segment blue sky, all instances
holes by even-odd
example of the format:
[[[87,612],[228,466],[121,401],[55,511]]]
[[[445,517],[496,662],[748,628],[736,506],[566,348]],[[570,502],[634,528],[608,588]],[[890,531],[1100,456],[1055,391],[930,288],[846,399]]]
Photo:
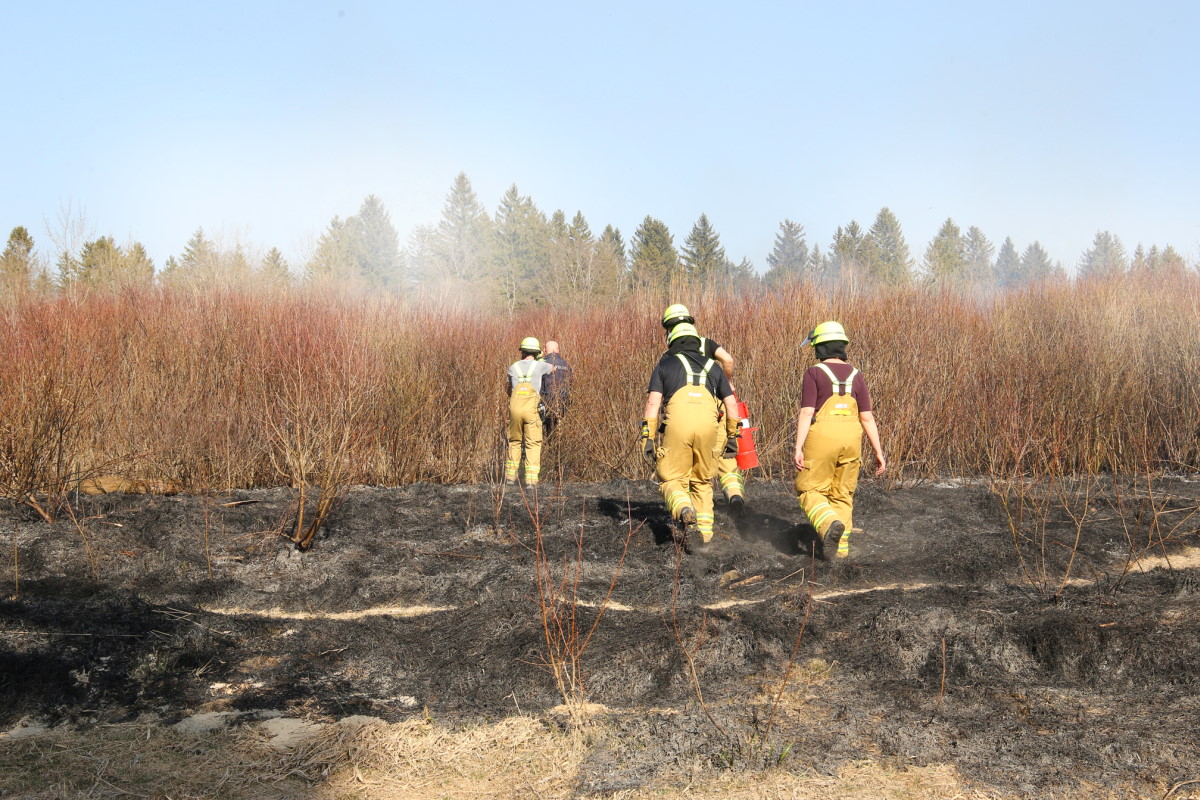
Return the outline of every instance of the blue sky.
[[[435,223],[454,175],[464,170],[489,210],[513,182],[544,210],[582,211],[595,232],[612,223],[628,238],[647,213],[666,221],[680,244],[700,214],[707,213],[732,258],[749,257],[761,271],[781,219],[794,219],[825,249],[835,228],[855,218],[866,228],[883,205],[896,212],[916,258],[945,219],[981,227],[997,246],[1010,235],[1021,250],[1034,239],[1070,268],[1100,229],[1113,231],[1131,251],[1137,242],[1172,244],[1194,262],[1200,254],[1200,101],[1200,2],[816,3],[376,3],[372,2],[34,3],[0,0],[4,37],[0,65],[8,95],[0,119],[0,149],[6,161],[0,196],[0,229],[26,225],[44,251],[64,207],[83,212],[90,233],[143,242],[159,266],[197,229],[264,249],[277,245],[296,267],[333,216],[353,214],[368,193],[382,198],[403,241],[415,225]]]

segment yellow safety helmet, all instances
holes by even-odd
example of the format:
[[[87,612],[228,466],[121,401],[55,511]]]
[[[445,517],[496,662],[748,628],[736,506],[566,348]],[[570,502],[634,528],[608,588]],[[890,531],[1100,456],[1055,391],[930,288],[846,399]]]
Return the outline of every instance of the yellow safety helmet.
[[[519,348],[521,351],[532,352],[536,354],[540,354],[542,349],[540,342],[536,337],[527,337],[521,341]]]
[[[835,321],[829,321],[818,324],[800,345],[803,346],[811,344],[814,345],[834,341],[849,342],[844,327],[839,323]]]
[[[683,304],[672,304],[665,309],[662,321],[663,327],[668,329],[677,324],[682,323],[694,323],[694,319],[688,309]]]
[[[695,326],[690,323],[679,323],[667,332],[667,340],[669,344],[679,337],[689,336],[700,338],[699,334]]]

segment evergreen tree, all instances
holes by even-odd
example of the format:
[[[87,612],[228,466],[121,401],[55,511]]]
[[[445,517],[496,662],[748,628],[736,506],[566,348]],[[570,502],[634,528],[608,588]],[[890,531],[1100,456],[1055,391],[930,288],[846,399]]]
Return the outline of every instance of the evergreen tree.
[[[167,285],[176,285],[180,283],[182,270],[179,262],[174,255],[170,255],[165,261],[163,270],[159,274],[159,279],[162,284]]]
[[[776,287],[788,281],[809,279],[809,251],[803,226],[787,219],[779,224],[779,231],[776,235],[772,252],[767,256],[768,270],[764,278],[768,285]]]
[[[1136,247],[1130,263],[1130,269],[1131,273],[1140,273],[1148,271],[1150,267],[1150,261],[1146,254],[1142,243],[1140,241]]]
[[[459,173],[447,195],[441,219],[427,249],[430,257],[426,263],[419,264],[424,281],[450,282],[478,281],[489,275],[493,260],[493,229],[492,222],[483,206],[479,201],[465,173]]]
[[[567,238],[569,245],[569,264],[570,274],[577,276],[577,283],[573,290],[577,299],[592,296],[613,296],[618,293],[619,275],[610,274],[602,256],[600,243],[593,234],[581,211],[577,211],[567,230]]]
[[[390,216],[377,196],[370,195],[364,199],[357,215],[353,219],[353,246],[359,274],[366,286],[377,289],[403,289],[403,266],[397,233],[390,220]]]
[[[756,282],[757,276],[752,262],[744,256],[741,261],[736,264],[727,259],[724,266],[719,274],[719,278],[723,285],[736,289],[747,289]]]
[[[1162,252],[1160,259],[1155,262],[1153,266],[1156,271],[1162,273],[1181,273],[1187,270],[1186,263],[1182,255],[1178,253],[1172,245],[1167,245]]]
[[[1021,262],[1012,238],[1007,236],[998,253],[994,269],[997,282],[1002,288],[1010,288],[1015,287],[1023,283],[1023,276],[1021,270]]]
[[[221,253],[216,244],[206,236],[202,228],[198,228],[186,244],[183,252],[178,259],[170,258],[159,278],[164,284],[193,289],[214,286],[229,279],[228,271],[231,265],[229,258]]]
[[[685,278],[699,284],[705,284],[713,278],[726,273],[729,269],[729,263],[719,236],[709,221],[706,215],[702,213],[690,232],[681,249],[680,260]]]
[[[828,270],[831,278],[839,282],[852,283],[862,279],[865,265],[863,260],[866,253],[866,238],[858,222],[853,220],[844,228],[839,226],[834,233]]]
[[[536,303],[543,298],[542,289],[536,278],[549,259],[550,251],[549,222],[528,196],[521,196],[515,183],[503,197],[495,219],[495,253],[494,286],[499,303],[511,312],[517,308]]]
[[[1053,276],[1056,271],[1056,267],[1040,243],[1036,241],[1028,246],[1021,260],[1020,270],[1023,283],[1037,282]]]
[[[186,245],[179,261],[180,269],[189,270],[199,274],[210,274],[217,272],[217,262],[218,258],[215,244],[205,236],[202,228],[198,228]]]
[[[263,258],[259,266],[258,275],[260,281],[269,286],[287,286],[291,281],[291,274],[287,263],[278,248],[272,247]]]
[[[899,221],[889,208],[884,207],[879,212],[870,230],[861,252],[867,275],[876,283],[891,285],[903,285],[910,282],[913,264]]]
[[[635,286],[653,289],[667,289],[676,275],[681,274],[679,256],[673,243],[673,238],[667,226],[659,220],[647,215],[632,237],[631,277]]]
[[[1122,274],[1128,269],[1128,261],[1125,250],[1118,237],[1107,231],[1102,231],[1097,233],[1091,248],[1083,254],[1078,266],[1079,278],[1102,278]]]
[[[412,285],[416,287],[431,287],[440,281],[440,268],[436,251],[437,230],[436,226],[426,225],[417,225],[410,231],[408,241],[402,253],[409,272]]]
[[[826,255],[822,253],[819,244],[814,244],[809,254],[807,273],[813,280],[833,280],[833,267],[830,259]]]
[[[154,263],[141,243],[136,241],[123,250],[122,279],[126,285],[148,285],[153,282],[155,271]]]
[[[74,283],[85,284],[97,287],[109,287],[116,283],[115,277],[120,273],[122,257],[120,250],[111,236],[106,236],[84,243],[73,274],[60,276],[60,280],[64,286]]]
[[[599,285],[605,287],[604,293],[614,296],[621,296],[627,288],[629,280],[629,268],[625,245],[620,231],[608,224],[597,242],[597,271]]]
[[[104,289],[115,289],[147,284],[153,280],[154,266],[142,244],[136,241],[126,248],[119,247],[112,236],[104,236],[84,243],[78,255],[60,259],[59,285],[65,288],[74,286]]]
[[[1161,278],[1171,274],[1181,273],[1186,270],[1186,263],[1183,258],[1172,246],[1168,245],[1164,250],[1160,251],[1157,245],[1152,245],[1148,253],[1145,252],[1140,242],[1130,265],[1130,271],[1149,277]]]
[[[355,256],[355,245],[352,225],[335,215],[325,232],[319,240],[315,252],[305,266],[305,277],[307,281],[326,284],[353,284],[357,277],[357,262]],[[182,267],[187,259],[185,252],[185,258],[180,261]]]
[[[995,279],[993,259],[995,248],[979,227],[971,226],[963,239],[965,267],[965,275],[967,283],[977,286],[989,286],[995,284]]]
[[[12,228],[4,250],[0,257],[0,292],[12,295],[24,294],[30,289],[34,273],[34,239],[22,225]]]
[[[563,304],[574,298],[581,290],[583,275],[576,258],[575,248],[571,239],[570,230],[563,211],[559,208],[551,214],[547,225],[548,247],[548,258],[546,262],[533,265],[533,277],[548,299],[555,304]]]
[[[219,253],[219,269],[218,273],[220,281],[226,285],[233,286],[245,286],[249,283],[252,273],[251,263],[242,244],[238,241],[232,249]]]
[[[962,236],[959,228],[949,217],[943,224],[926,250],[924,265],[927,276],[935,286],[960,286],[965,282],[966,274],[965,250]]]

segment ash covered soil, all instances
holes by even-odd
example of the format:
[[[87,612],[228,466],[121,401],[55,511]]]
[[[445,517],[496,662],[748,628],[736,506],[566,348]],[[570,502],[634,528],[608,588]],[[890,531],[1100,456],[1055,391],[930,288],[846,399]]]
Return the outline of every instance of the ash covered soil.
[[[1109,485],[1071,507],[1084,524],[1053,503],[1045,527],[1023,520],[1026,539],[1016,540],[1002,502],[981,483],[955,482],[888,489],[873,482],[860,486],[849,558],[817,558],[789,484],[750,483],[751,510],[737,520],[718,502],[718,543],[703,554],[678,551],[654,483],[545,484],[534,498],[492,485],[355,487],[304,554],[279,534],[294,512],[295,493],[286,489],[243,491],[220,496],[109,496],[81,499],[78,520],[46,525],[17,507],[0,507],[0,540],[9,545],[0,610],[0,731],[24,718],[71,726],[121,721],[152,713],[167,723],[201,712],[276,712],[319,720],[363,713],[392,721],[424,716],[463,726],[516,714],[542,714],[564,701],[550,674],[538,585],[537,516],[551,585],[562,586],[583,638],[606,607],[582,655],[585,694],[613,733],[585,761],[579,792],[604,794],[644,785],[662,770],[701,758],[715,768],[757,764],[826,772],[863,759],[900,765],[952,763],[966,779],[1007,793],[1042,794],[1087,783],[1161,786],[1196,779],[1200,755],[1200,547],[1195,525],[1200,484],[1172,478],[1141,489]],[[20,591],[11,596],[14,537]]]

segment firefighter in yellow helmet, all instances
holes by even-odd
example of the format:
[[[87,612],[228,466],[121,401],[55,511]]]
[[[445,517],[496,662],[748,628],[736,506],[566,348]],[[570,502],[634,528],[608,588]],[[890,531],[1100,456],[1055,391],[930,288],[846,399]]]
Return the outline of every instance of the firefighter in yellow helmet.
[[[807,369],[804,374],[793,464],[798,470],[795,485],[801,507],[823,541],[825,557],[848,554],[848,540],[842,537],[852,526],[852,502],[861,465],[862,437],[864,432],[874,452],[877,476],[885,473],[886,463],[873,414],[870,395],[863,375],[847,361],[846,348],[849,341],[843,326],[831,320],[818,325],[801,345],[813,344],[818,364]]]
[[[539,407],[541,403],[541,386],[543,377],[555,371],[554,366],[538,359],[541,354],[541,344],[536,337],[527,337],[518,345],[522,358],[507,369],[509,402],[508,425],[509,452],[505,467],[505,481],[511,485],[516,482],[523,449],[525,460],[525,482],[528,487],[536,485],[539,479],[541,450],[543,438],[542,420]]]
[[[716,474],[730,512],[739,516],[745,511],[745,485],[743,476],[738,468],[735,458],[736,453],[732,456],[719,458]],[[732,382],[734,367],[734,359],[726,349],[711,339],[700,337],[699,351],[707,358],[712,358],[719,364],[733,388]],[[664,309],[662,324],[669,334],[678,324],[690,324],[694,326],[694,319],[685,305],[673,304]],[[719,414],[716,426],[718,438],[724,423]]]
[[[711,481],[716,472],[717,462],[722,453],[735,452],[739,420],[728,378],[712,358],[700,353],[700,336],[690,322],[675,325],[667,336],[672,348],[660,359],[650,379],[642,429],[643,446],[647,456],[653,456],[662,495],[673,517],[684,528],[684,538],[696,549],[702,549],[713,537],[713,493]],[[664,428],[661,446],[654,448],[654,438],[659,427],[659,412],[665,402]],[[718,438],[716,425],[718,400],[725,406],[725,426]]]

